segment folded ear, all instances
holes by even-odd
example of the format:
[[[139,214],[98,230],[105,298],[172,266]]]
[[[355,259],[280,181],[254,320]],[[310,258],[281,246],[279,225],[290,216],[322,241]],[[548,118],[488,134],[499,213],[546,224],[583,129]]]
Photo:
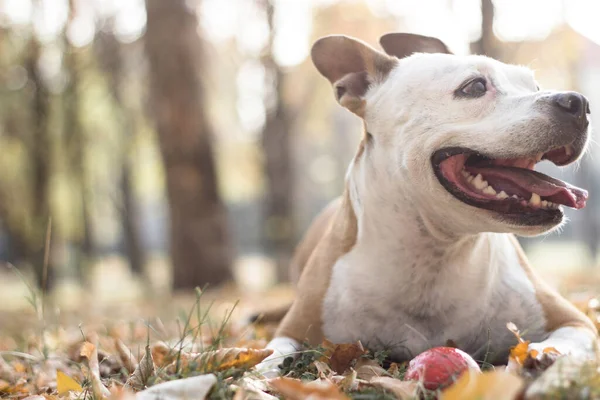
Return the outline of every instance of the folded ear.
[[[444,43],[437,38],[407,33],[390,33],[381,37],[379,42],[387,54],[400,58],[406,57],[414,53],[439,53],[452,54]]]
[[[364,97],[371,84],[382,82],[397,63],[396,59],[376,50],[364,42],[342,35],[333,35],[319,39],[313,46],[311,52],[312,60],[318,71],[332,83],[336,97],[339,103],[357,115],[363,118],[366,103]]]

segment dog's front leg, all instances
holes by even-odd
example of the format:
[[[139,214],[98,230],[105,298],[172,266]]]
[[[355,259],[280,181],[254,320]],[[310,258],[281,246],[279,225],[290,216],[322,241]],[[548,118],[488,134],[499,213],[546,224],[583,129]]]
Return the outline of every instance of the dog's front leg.
[[[529,344],[529,350],[538,350],[540,358],[543,354],[544,349],[550,348],[554,348],[562,355],[568,355],[580,360],[595,360],[598,356],[598,336],[595,331],[586,326],[564,326],[555,329],[545,341]]]
[[[279,367],[286,357],[291,357],[296,358],[301,348],[301,344],[294,339],[284,336],[277,337],[270,341],[266,348],[273,350],[273,353],[259,364],[255,367],[258,373],[267,378],[273,378],[279,376],[280,372],[280,367]]]

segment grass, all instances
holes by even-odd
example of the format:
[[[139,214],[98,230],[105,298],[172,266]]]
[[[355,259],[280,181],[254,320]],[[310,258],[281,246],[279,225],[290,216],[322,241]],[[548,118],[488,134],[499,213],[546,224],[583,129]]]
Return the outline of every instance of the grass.
[[[157,342],[163,343],[165,362],[155,357],[156,372],[142,383],[148,387],[164,382],[210,373],[215,374],[216,382],[209,394],[209,399],[232,399],[248,379],[255,380],[260,378],[250,364],[243,363],[243,357],[254,357],[230,350],[237,347],[260,350],[272,336],[272,329],[258,325],[242,325],[236,318],[237,302],[231,302],[226,308],[207,297],[208,290],[197,289],[190,304],[176,313],[178,317],[164,325],[161,321],[153,322],[139,320],[128,323],[109,318],[108,323],[89,322],[76,326],[68,326],[58,321],[48,321],[43,311],[43,294],[29,287],[29,300],[34,318],[32,325],[24,324],[22,331],[16,332],[5,345],[0,334],[0,355],[6,362],[0,365],[0,398],[20,399],[36,393],[56,394],[55,382],[45,368],[62,370],[82,386],[84,391],[70,398],[87,399],[102,399],[94,387],[94,377],[90,362],[80,357],[76,348],[96,335],[98,339],[95,343],[101,351],[99,367],[101,381],[105,386],[122,387],[133,371],[128,371],[120,360],[113,342],[118,337],[140,361],[147,345],[151,351],[158,351]],[[281,361],[282,376],[300,380],[304,385],[323,379],[316,362],[328,364],[331,351],[325,344],[311,347],[306,345],[296,358],[287,357]],[[543,398],[562,399],[589,399],[600,398],[600,373],[597,365],[591,365],[564,387],[551,389]],[[348,373],[344,375],[327,373],[337,390],[350,399],[396,399],[391,391]],[[387,350],[368,352],[358,357],[374,361],[385,370],[382,375],[402,381],[406,371],[406,364],[394,364],[389,362]],[[421,389],[415,399],[434,399],[437,393]],[[493,369],[486,360],[493,355],[487,353],[481,363],[482,369]],[[205,357],[211,351],[222,356]],[[232,362],[231,354],[241,358]],[[270,394],[279,396],[271,389]],[[527,385],[534,380],[528,379]]]

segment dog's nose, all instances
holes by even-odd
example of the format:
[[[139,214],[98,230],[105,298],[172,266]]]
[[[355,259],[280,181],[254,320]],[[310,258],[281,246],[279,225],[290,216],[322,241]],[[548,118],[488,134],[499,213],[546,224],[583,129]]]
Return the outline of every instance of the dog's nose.
[[[553,96],[553,100],[556,106],[574,117],[577,123],[585,128],[588,124],[587,116],[590,112],[589,103],[583,95],[575,92],[561,92],[563,93],[558,93]]]

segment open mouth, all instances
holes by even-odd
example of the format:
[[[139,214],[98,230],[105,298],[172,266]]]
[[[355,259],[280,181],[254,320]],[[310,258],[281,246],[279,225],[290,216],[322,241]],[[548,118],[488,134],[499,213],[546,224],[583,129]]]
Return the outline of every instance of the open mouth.
[[[514,158],[494,158],[469,149],[455,147],[438,150],[432,155],[432,162],[436,175],[443,186],[458,199],[469,205],[498,212],[507,218],[516,219],[518,223],[530,225],[561,221],[563,215],[559,205],[580,209],[585,207],[588,196],[587,191],[533,170],[534,166],[542,160],[548,160],[559,166],[566,165],[574,161],[576,157],[571,145],[529,156]]]

